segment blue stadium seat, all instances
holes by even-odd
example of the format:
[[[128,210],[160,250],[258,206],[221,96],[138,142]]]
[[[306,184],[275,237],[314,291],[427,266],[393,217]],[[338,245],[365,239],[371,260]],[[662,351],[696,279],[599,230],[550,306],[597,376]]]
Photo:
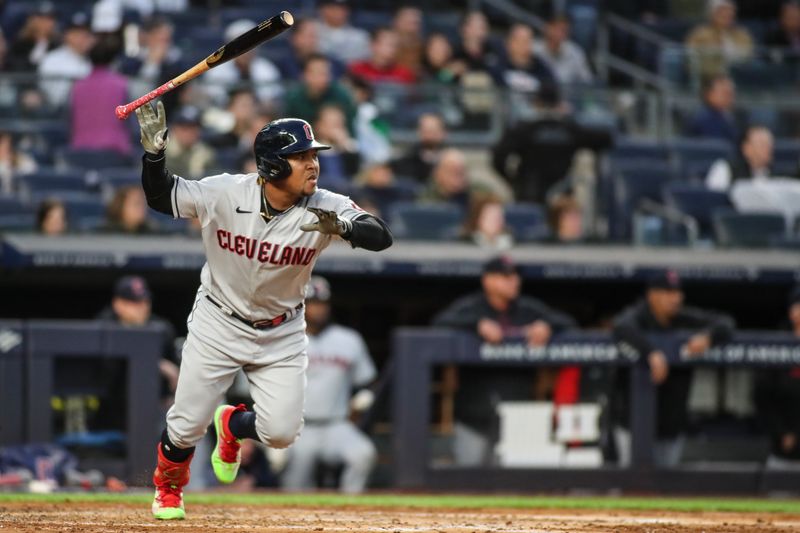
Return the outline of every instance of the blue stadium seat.
[[[45,193],[56,196],[64,192],[83,192],[88,190],[84,173],[82,172],[70,171],[64,172],[53,169],[41,168],[33,173],[18,176],[18,181],[22,194],[29,197],[38,193]]]
[[[124,186],[133,185],[137,185],[141,183],[141,169],[129,167],[113,167],[111,168],[105,168],[97,171],[96,176],[97,183],[101,189],[115,189]]]
[[[794,66],[789,65],[779,64],[756,61],[749,61],[751,62],[735,64],[730,67],[730,73],[732,78],[736,84],[737,88],[745,90],[773,91],[777,88],[781,88],[787,90],[794,87],[797,77]]]
[[[728,210],[721,210],[714,213],[712,218],[716,241],[719,246],[735,248],[766,248],[787,237],[786,224],[783,215],[768,213],[739,213]]]
[[[379,11],[358,9],[353,11],[350,18],[351,24],[356,27],[371,31],[383,26],[391,26],[393,17],[393,13],[390,11]]]
[[[160,232],[170,234],[187,234],[189,227],[189,220],[181,218],[176,219],[168,215],[158,214],[159,215],[152,218],[156,226]]]
[[[706,138],[677,138],[670,143],[670,148],[678,161],[682,176],[686,178],[698,178],[703,179],[711,165],[718,159],[727,159],[733,156],[734,152],[733,147],[726,141],[720,139]]]
[[[642,201],[646,199],[658,203],[662,203],[662,191],[665,185],[674,178],[671,169],[667,168],[649,165],[644,165],[639,167],[630,167],[615,173],[613,180],[613,203],[610,215],[612,226],[612,235],[617,238],[627,239],[630,235],[632,217]]]
[[[442,203],[436,204],[420,204],[405,202],[394,205],[390,212],[390,225],[396,236],[401,239],[420,240],[447,241],[456,240],[459,234],[464,217],[463,211],[455,205]]]
[[[711,190],[702,185],[682,183],[669,183],[664,187],[663,196],[667,205],[693,218],[697,221],[699,232],[701,238],[710,238],[713,232],[712,223],[712,216],[715,211],[722,209],[732,209],[732,205],[727,192]]]
[[[671,156],[669,148],[666,144],[658,142],[637,140],[626,138],[617,139],[614,147],[609,153],[609,157],[612,165],[615,169],[621,166],[638,165],[642,163],[660,165],[669,165],[671,161]]]
[[[800,140],[783,138],[781,139],[776,139],[774,145],[773,164],[776,175],[779,169],[784,176],[785,172],[789,171],[791,176],[796,175],[800,164]]]
[[[544,210],[541,205],[530,203],[515,203],[505,206],[505,217],[507,226],[511,229],[515,240],[522,242],[528,242],[540,240],[547,236],[549,232]]]
[[[34,231],[36,223],[36,214],[30,213],[8,214],[0,213],[0,232],[5,231],[21,232],[22,231]]]
[[[410,182],[398,180],[395,186],[382,188],[363,186],[353,191],[352,196],[359,202],[368,202],[374,205],[380,212],[382,217],[387,217],[391,211],[393,205],[403,202],[412,202],[416,196],[419,188],[417,184]]]
[[[12,215],[27,214],[32,212],[31,208],[19,197],[11,195],[2,195],[0,198],[0,214],[5,215]]]
[[[114,167],[133,166],[133,161],[131,157],[112,150],[94,150],[76,149],[68,148],[62,154],[62,158],[67,165],[71,168],[88,170]]]

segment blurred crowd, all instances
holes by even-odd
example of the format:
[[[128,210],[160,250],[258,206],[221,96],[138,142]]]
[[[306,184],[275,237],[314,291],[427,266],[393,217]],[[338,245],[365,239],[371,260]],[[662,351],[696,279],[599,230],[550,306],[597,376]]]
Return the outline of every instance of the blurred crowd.
[[[584,22],[544,1],[532,6],[545,19],[540,29],[519,21],[504,23],[479,12],[446,7],[428,17],[414,2],[378,11],[348,0],[320,0],[297,15],[295,26],[283,37],[240,56],[164,96],[171,138],[167,153],[170,171],[193,180],[220,172],[253,173],[252,142],[259,129],[272,119],[290,115],[310,121],[319,139],[335,148],[320,154],[323,187],[349,195],[364,208],[387,219],[400,238],[460,240],[502,251],[519,241],[594,242],[632,238],[632,215],[643,198],[664,201],[660,182],[649,192],[630,193],[626,175],[643,154],[616,150],[628,140],[624,126],[609,108],[610,120],[587,124],[566,95],[576,87],[604,87],[592,63]],[[264,9],[243,0],[218,13],[188,0],[71,0],[67,2],[0,2],[0,71],[3,75],[0,115],[0,230],[35,229],[49,235],[67,232],[192,233],[195,229],[181,221],[151,219],[136,186],[139,148],[134,120],[118,121],[112,110],[174,77],[218,46],[255,26]],[[798,151],[774,155],[772,125],[737,114],[735,70],[738,65],[761,59],[759,45],[781,47],[767,59],[792,68],[800,42],[800,3],[768,1],[760,13],[761,41],[737,21],[737,4],[730,0],[710,0],[700,14],[647,1],[631,12],[620,2],[610,2],[608,9],[641,22],[691,15],[700,21],[685,37],[692,64],[703,80],[696,112],[685,120],[685,136],[720,142],[689,170],[683,152],[671,157],[672,173],[666,177],[730,196],[729,209],[776,211],[786,218],[785,237],[793,237],[796,210],[765,200],[754,207],[736,201],[749,194],[733,191],[739,181],[760,183],[774,176],[797,178]],[[491,143],[476,147],[451,141],[453,130],[479,123],[502,108],[507,119]],[[606,205],[604,186],[627,189],[629,196]],[[396,143],[391,131],[397,127],[416,128],[408,142]],[[618,231],[604,232],[596,221],[600,215],[617,222]],[[794,194],[796,184],[779,182]],[[403,95],[387,103],[386,94]]]

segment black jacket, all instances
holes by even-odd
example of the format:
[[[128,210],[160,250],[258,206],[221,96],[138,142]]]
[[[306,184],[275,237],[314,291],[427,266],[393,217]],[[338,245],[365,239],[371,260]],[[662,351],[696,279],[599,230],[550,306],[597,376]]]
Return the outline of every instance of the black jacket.
[[[485,317],[497,321],[509,335],[515,334],[517,328],[530,324],[535,321],[540,320],[547,322],[555,333],[576,325],[575,321],[566,314],[552,309],[542,302],[534,298],[521,296],[511,304],[508,310],[504,312],[500,312],[490,306],[483,292],[481,291],[460,298],[442,311],[434,318],[433,325],[437,326],[464,329],[475,332],[479,321]]]
[[[735,326],[733,319],[728,316],[686,306],[681,309],[667,327],[657,322],[645,300],[641,300],[618,315],[614,320],[613,336],[622,351],[634,350],[639,356],[637,364],[647,365],[647,357],[655,348],[647,336],[648,334],[678,332],[708,332],[711,336],[712,346],[727,343],[731,339]],[[688,425],[688,408],[687,404],[692,374],[691,367],[671,366],[667,380],[658,387],[657,412],[657,437],[668,438],[676,436],[686,430]],[[623,425],[627,425],[629,410],[629,372],[623,370],[617,373],[619,382],[615,386],[614,417]]]
[[[763,370],[757,378],[756,387],[756,401],[761,418],[765,423],[770,438],[772,454],[785,459],[800,460],[800,443],[796,445],[793,450],[784,451],[781,442],[784,435],[791,433],[800,439],[800,382],[800,367]]]
[[[506,130],[498,144],[494,147],[492,163],[495,170],[509,181],[515,195],[515,200],[521,201],[545,203],[547,192],[552,186],[566,177],[576,151],[582,147],[596,150],[611,146],[612,140],[610,133],[605,130],[591,129],[583,127],[570,118],[552,115],[529,121],[521,122]],[[513,156],[520,158],[515,170],[508,169],[508,161]]]

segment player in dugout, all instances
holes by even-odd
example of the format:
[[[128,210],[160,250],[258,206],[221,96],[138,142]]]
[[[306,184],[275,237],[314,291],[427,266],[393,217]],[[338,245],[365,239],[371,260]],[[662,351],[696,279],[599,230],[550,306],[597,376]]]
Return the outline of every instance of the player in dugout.
[[[309,342],[307,351],[309,360],[307,393],[304,417],[306,424],[303,433],[289,450],[289,458],[282,477],[282,488],[294,491],[314,488],[316,467],[320,464],[344,466],[339,481],[339,490],[348,493],[363,492],[376,459],[375,447],[368,437],[348,418],[351,412],[358,413],[370,407],[375,397],[368,386],[375,380],[376,371],[364,340],[357,331],[331,322],[330,286],[324,278],[315,276],[309,281],[305,312]]]
[[[377,251],[390,247],[393,239],[386,223],[362,210],[348,198],[317,187],[320,171],[318,152],[329,147],[317,141],[308,122],[289,117],[270,122],[256,135],[254,146],[257,174],[223,174],[193,181],[169,173],[164,152],[168,141],[167,121],[162,102],[155,109],[149,104],[136,109],[144,149],[142,181],[149,207],[176,218],[199,218],[206,258],[196,299],[187,321],[188,328],[174,404],[167,414],[167,424],[157,448],[157,466],[154,473],[155,496],[151,510],[157,519],[184,519],[183,487],[188,483],[193,450],[213,419],[217,442],[211,458],[216,477],[225,484],[235,481],[241,459],[241,439],[254,439],[274,448],[287,448],[302,430],[307,365],[305,323],[303,312],[306,287],[317,259],[335,237],[347,241],[351,246]],[[246,372],[255,409],[220,404],[240,368]]]

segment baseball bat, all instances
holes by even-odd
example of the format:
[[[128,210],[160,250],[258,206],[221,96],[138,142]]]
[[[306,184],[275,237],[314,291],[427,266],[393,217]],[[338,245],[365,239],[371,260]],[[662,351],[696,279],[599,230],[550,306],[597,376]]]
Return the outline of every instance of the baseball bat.
[[[136,109],[158,97],[191,80],[215,67],[247,52],[264,42],[274,38],[293,25],[294,21],[293,17],[288,11],[282,11],[281,13],[262,22],[255,27],[222,46],[206,58],[166,83],[128,104],[117,106],[115,112],[118,119],[124,120]]]

